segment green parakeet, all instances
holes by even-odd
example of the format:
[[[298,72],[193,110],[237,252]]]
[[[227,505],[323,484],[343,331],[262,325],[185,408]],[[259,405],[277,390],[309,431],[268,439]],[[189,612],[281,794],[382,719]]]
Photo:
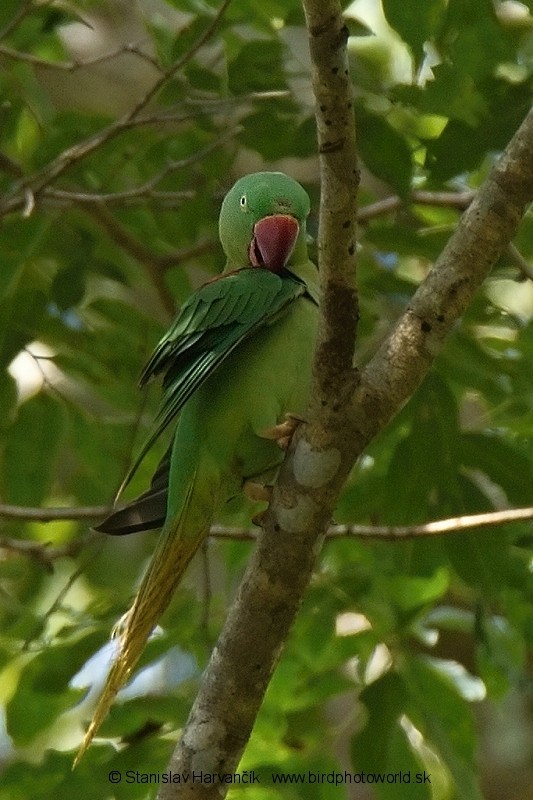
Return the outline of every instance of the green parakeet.
[[[260,172],[240,178],[225,197],[220,212],[219,235],[228,262],[223,273],[192,294],[157,347],[141,375],[141,385],[155,375],[163,374],[163,400],[152,432],[133,468],[166,426],[179,416],[172,446],[156,472],[150,489],[129,505],[111,515],[99,528],[116,535],[163,525],[156,549],[132,606],[121,622],[119,649],[76,761],[89,745],[120,688],[130,676],[152,630],[169,603],[182,574],[207,534],[218,509],[247,487],[271,481],[284,456],[279,444],[291,431],[290,415],[299,416],[305,411],[309,395],[312,357],[318,317],[317,271],[307,254],[306,223],[310,205],[307,193],[297,182],[280,172]]]

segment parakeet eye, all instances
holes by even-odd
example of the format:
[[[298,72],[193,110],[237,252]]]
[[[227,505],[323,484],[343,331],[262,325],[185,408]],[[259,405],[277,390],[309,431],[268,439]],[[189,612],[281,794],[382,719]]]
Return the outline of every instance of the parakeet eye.
[[[240,203],[241,209],[246,211],[247,209],[247,200],[246,195],[242,195],[240,199]]]

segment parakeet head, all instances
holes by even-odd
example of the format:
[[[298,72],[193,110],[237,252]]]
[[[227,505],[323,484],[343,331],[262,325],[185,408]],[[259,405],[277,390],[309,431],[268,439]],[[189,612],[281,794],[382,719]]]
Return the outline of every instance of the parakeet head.
[[[219,221],[220,240],[228,259],[228,267],[233,269],[248,266],[262,267],[274,271],[278,271],[294,262],[306,259],[305,223],[310,209],[310,201],[308,195],[299,183],[281,172],[258,172],[239,179],[225,197],[221,209]]]

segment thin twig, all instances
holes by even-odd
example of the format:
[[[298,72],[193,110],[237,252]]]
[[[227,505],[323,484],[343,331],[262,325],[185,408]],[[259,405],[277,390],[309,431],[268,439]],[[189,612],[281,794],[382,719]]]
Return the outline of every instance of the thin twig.
[[[533,507],[524,507],[441,519],[414,525],[372,525],[348,524],[331,526],[326,533],[326,542],[344,538],[355,538],[375,540],[402,540],[440,536],[478,528],[486,528],[533,520]],[[54,546],[49,542],[39,542],[31,540],[0,537],[0,550],[30,558],[52,573],[54,561],[63,558],[75,558],[95,538],[91,535],[76,539],[63,545]],[[0,517],[43,523],[60,520],[100,519],[110,512],[109,507],[85,507],[40,509],[0,505]],[[256,541],[260,532],[254,528],[238,528],[213,524],[209,534],[211,538],[238,541]],[[205,606],[202,625],[208,630],[207,620],[211,592],[206,550],[203,550],[204,598]]]
[[[4,504],[0,504],[0,518],[15,520],[45,523],[53,521],[66,520],[94,520],[99,519],[112,511],[109,505],[71,507],[51,507],[47,508],[35,507],[26,507]]]
[[[484,528],[533,520],[533,507],[524,507],[497,511],[451,517],[413,525],[372,525],[352,524],[334,525],[329,528],[326,535],[329,540],[344,538],[354,538],[396,540],[445,535],[475,528]],[[210,531],[210,537],[225,539],[254,540],[258,537],[255,529],[251,528],[238,529],[230,527],[213,525]]]
[[[188,63],[213,34],[231,0],[224,1],[211,22],[192,46],[175,62],[169,67],[129,112],[95,134],[65,150],[39,171],[19,182],[12,193],[0,206],[0,216],[11,211],[21,207],[21,197],[25,197],[29,189],[34,198],[72,166],[124,131],[134,127],[138,122],[138,117],[164,85],[184,66]]]
[[[179,210],[187,200],[195,196],[194,192],[185,191],[181,192],[148,190],[144,195],[135,193],[130,196],[122,197],[110,195],[108,199],[103,196],[103,201],[105,205],[124,208],[149,207],[153,209]],[[47,189],[38,196],[35,205],[41,208],[66,209],[71,208],[73,203],[83,204],[95,207],[102,204],[102,196],[100,199],[89,197],[87,203],[83,192],[78,193],[77,197],[73,197],[71,192],[52,189]],[[20,197],[3,207],[0,217],[24,208],[24,202]]]
[[[185,261],[216,249],[216,240],[204,240],[188,247],[179,248],[168,253],[158,254],[152,252],[123,225],[105,208],[100,205],[90,204],[85,210],[102,226],[114,242],[148,268],[152,279],[155,277],[152,270],[156,269],[162,273],[170,267],[175,266]],[[175,309],[173,302],[171,306]]]
[[[20,179],[12,191],[0,204],[0,217],[22,210],[26,214],[37,206],[43,207],[62,208],[67,207],[73,202],[117,204],[126,207],[145,205],[147,200],[154,206],[172,209],[181,207],[182,203],[193,195],[186,191],[157,191],[146,184],[142,186],[118,192],[100,193],[53,189],[47,186],[38,190],[29,188],[21,192],[23,185],[28,187],[37,182],[43,171],[30,175],[25,175],[21,167],[0,151],[0,170]],[[155,125],[161,127],[168,123],[173,125],[194,120],[201,116],[213,114],[214,109],[232,108],[250,102],[275,99],[291,95],[289,91],[272,91],[251,93],[232,98],[205,98],[201,100],[190,99],[173,108],[137,117],[126,125],[120,126],[120,132],[139,127]],[[231,131],[225,132],[224,141],[236,134],[240,128],[235,127]],[[92,149],[82,153],[84,142],[73,147],[80,148],[80,158]],[[62,159],[65,153],[61,153],[52,164]],[[215,147],[220,144],[220,138],[211,146]],[[184,113],[183,108],[194,109]],[[104,144],[107,138],[99,143]]]
[[[357,216],[357,222],[364,223],[375,218],[395,211],[409,204],[430,205],[453,208],[464,210],[472,201],[475,195],[473,191],[453,192],[434,192],[422,190],[414,190],[407,199],[396,195],[389,196],[359,209]]]
[[[44,543],[25,539],[17,539],[6,537],[0,537],[0,549],[8,552],[27,557],[35,561],[42,566],[49,572],[53,572],[53,562],[59,559],[68,557],[75,558],[87,544],[87,538],[82,538],[71,541],[64,545],[54,546],[48,542]]]
[[[530,280],[533,280],[533,267],[524,257],[513,243],[509,243],[507,249],[507,253],[517,266],[524,277]]]
[[[32,0],[26,0],[26,2],[22,4],[15,14],[2,31],[0,31],[0,41],[6,39],[16,28],[24,18],[26,16],[33,10],[33,4]],[[49,5],[50,2],[42,5]]]
[[[144,197],[149,196],[164,179],[175,172],[183,170],[199,162],[212,152],[237,135],[241,131],[241,126],[234,126],[221,134],[208,144],[185,158],[167,163],[161,170],[144,183],[131,189],[115,192],[105,193],[97,193],[51,189],[44,190],[43,195],[49,197],[72,202],[106,204],[114,203],[140,196]],[[172,196],[177,199],[187,200],[195,197],[195,192],[186,189],[185,191],[173,191]]]
[[[70,589],[91,563],[94,557],[94,551],[87,554],[84,559],[71,574],[66,582],[61,588],[53,601],[42,617],[38,619],[33,631],[26,638],[22,647],[22,651],[27,651],[30,645],[37,637],[52,614],[59,609],[66,595]],[[105,537],[96,536],[91,538],[91,544],[94,546],[100,545],[100,549]],[[83,548],[90,542],[87,538],[81,541]]]
[[[47,198],[51,198],[60,201],[65,205],[71,205],[76,203],[87,204],[105,205],[121,204],[125,201],[138,198],[149,199],[158,194],[172,197],[173,199],[182,203],[187,200],[194,198],[196,193],[190,190],[166,192],[162,192],[158,193],[154,192],[151,185],[156,180],[154,178],[144,184],[129,190],[105,193],[95,193],[80,191],[76,191],[53,189],[48,189],[44,190],[42,197]],[[162,180],[158,174],[157,181]]]
[[[0,171],[4,172],[16,178],[22,177],[24,173],[21,166],[5,153],[0,150]]]
[[[158,72],[162,73],[163,71],[160,65],[154,58],[140,48],[142,42],[137,43],[125,43],[113,50],[90,59],[84,60],[62,61],[52,61],[2,45],[0,45],[0,56],[13,60],[31,64],[36,67],[72,73],[81,68],[87,68],[107,62],[125,54],[131,54],[143,59],[153,66]]]
[[[169,80],[183,67],[191,61],[196,54],[207,42],[211,37],[220,23],[231,0],[224,0],[210,24],[206,28],[196,42],[187,50],[185,54],[170,66],[162,75],[159,79],[147,92],[139,102],[126,116],[126,118],[134,119],[151,101],[165,84]]]
[[[437,206],[456,208],[463,210],[467,208],[475,197],[475,192],[470,190],[458,192],[414,190],[411,195],[411,201],[416,204],[427,205],[439,205]]]
[[[166,269],[206,253],[215,250],[218,245],[217,241],[212,239],[201,241],[196,244],[189,247],[184,247],[162,255],[155,256],[155,261],[161,269]]]

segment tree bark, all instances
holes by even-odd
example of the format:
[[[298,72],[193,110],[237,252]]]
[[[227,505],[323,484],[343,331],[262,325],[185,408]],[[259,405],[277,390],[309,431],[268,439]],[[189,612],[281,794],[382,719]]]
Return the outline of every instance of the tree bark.
[[[314,388],[307,424],[299,427],[281,470],[259,540],[206,671],[182,737],[167,767],[188,782],[162,785],[158,800],[193,798],[220,800],[227,792],[247,742],[269,682],[310,579],[336,500],[348,473],[368,442],[383,428],[417,388],[453,326],[516,231],[526,205],[533,199],[533,111],[529,114],[461,220],[453,236],[386,341],[359,376],[352,365],[358,311],[355,283],[355,201],[358,177],[355,156],[355,131],[345,48],[346,36],[339,2],[331,0],[304,0],[312,59],[322,183],[319,248],[322,289],[322,314],[314,365]]]

